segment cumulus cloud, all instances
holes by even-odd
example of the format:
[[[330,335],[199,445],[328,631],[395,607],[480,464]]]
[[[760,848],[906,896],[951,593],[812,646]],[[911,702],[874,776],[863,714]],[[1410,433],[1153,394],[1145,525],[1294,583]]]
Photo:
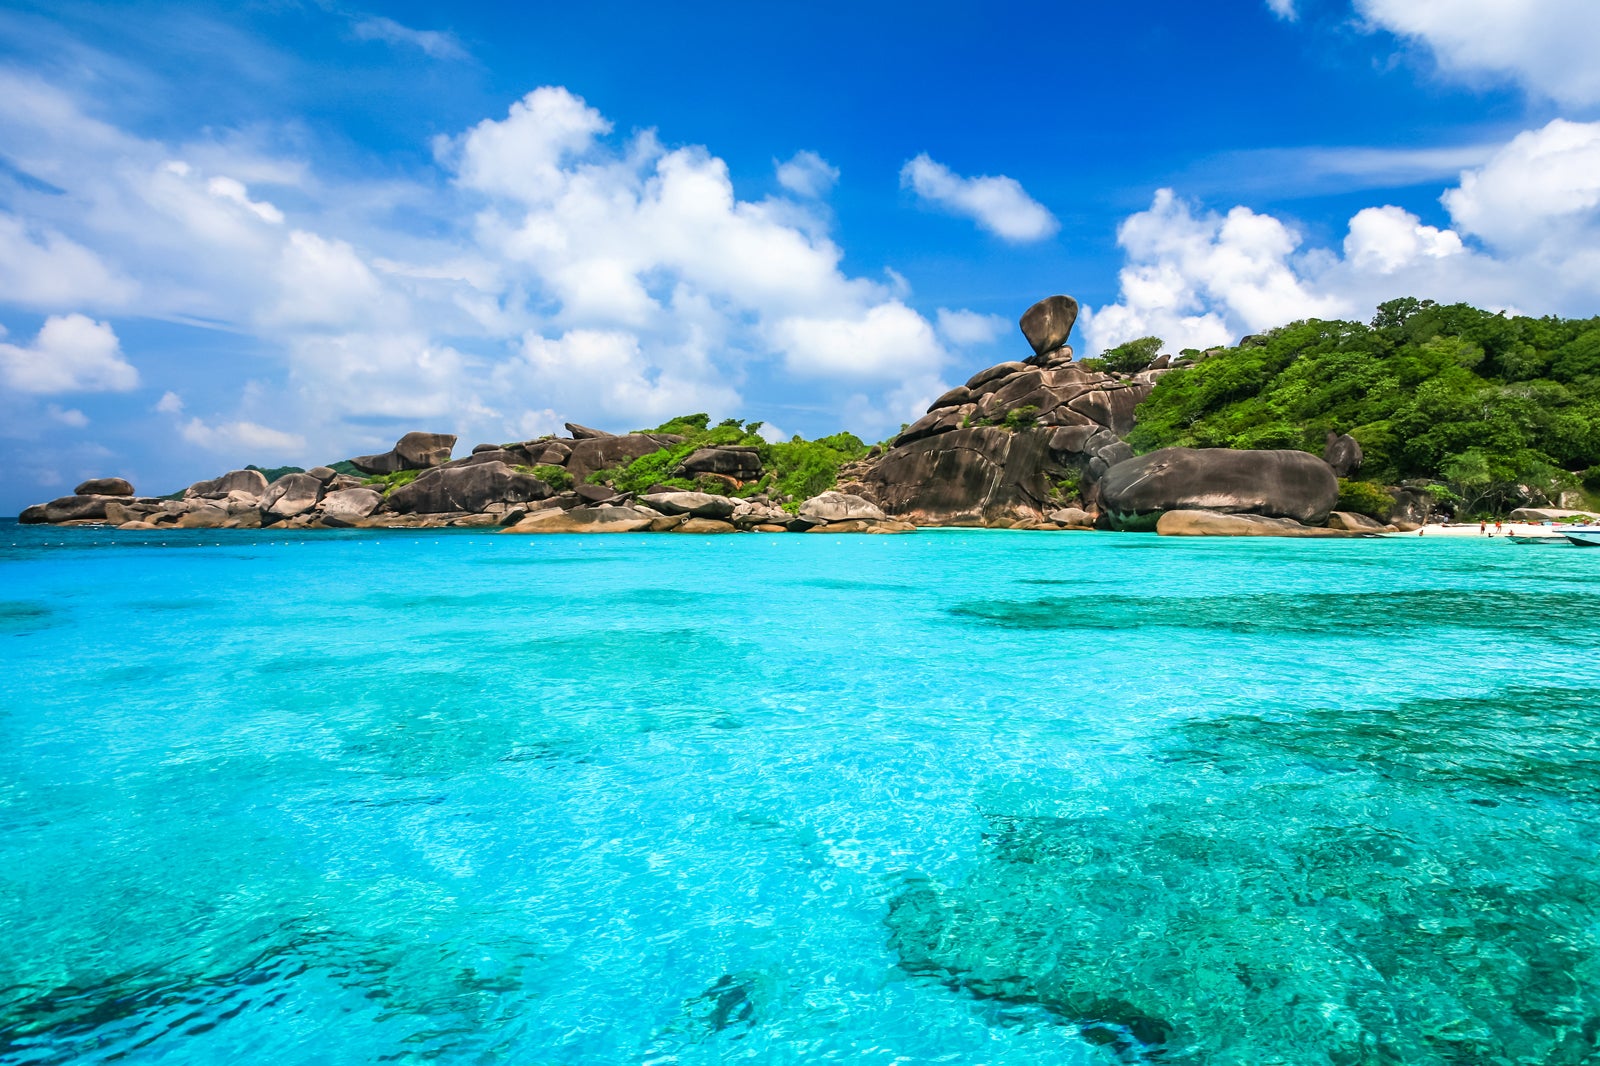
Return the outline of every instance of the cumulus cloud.
[[[357,39],[365,41],[377,41],[390,44],[417,48],[432,58],[444,60],[459,60],[468,58],[468,52],[453,35],[441,31],[419,30],[406,26],[390,18],[374,16],[361,18],[352,23],[351,30]]]
[[[780,185],[797,195],[810,198],[820,198],[830,191],[840,176],[839,170],[813,151],[802,150],[785,162],[775,162],[776,176]]]
[[[46,414],[53,420],[61,424],[74,428],[84,428],[89,424],[90,420],[82,411],[74,408],[63,408],[59,405],[51,403],[46,406]]]
[[[1600,68],[1593,61],[1594,42],[1600,38],[1600,5],[1586,0],[1357,0],[1356,8],[1371,24],[1425,46],[1445,74],[1469,80],[1510,79],[1530,92],[1572,105],[1600,103]]]
[[[211,425],[198,418],[192,418],[180,426],[180,433],[184,440],[199,447],[214,451],[258,454],[265,452],[279,457],[300,455],[305,450],[306,440],[302,435],[274,429],[247,421],[237,421]]]
[[[876,305],[861,315],[837,316],[796,316],[777,321],[769,332],[793,372],[806,375],[902,378],[909,376],[923,377],[935,373],[947,356],[926,319],[897,300]]]
[[[1462,253],[1465,247],[1456,232],[1422,224],[1417,217],[1395,206],[1362,209],[1350,221],[1348,234],[1344,242],[1345,257],[1354,267],[1382,274],[1391,274],[1423,257],[1439,259]]]
[[[958,347],[978,346],[991,343],[1010,330],[1014,325],[1000,316],[981,314],[967,310],[953,310],[940,307],[936,314],[937,332],[949,343]]]
[[[1267,6],[1278,18],[1288,21],[1295,21],[1298,17],[1295,0],[1266,0]]]
[[[184,402],[178,394],[170,390],[164,392],[154,408],[158,413],[176,414],[181,412],[184,408]]]
[[[1444,193],[1443,202],[1457,226],[1499,248],[1521,248],[1570,239],[1571,226],[1592,226],[1596,207],[1600,205],[1600,123],[1579,123],[1557,119],[1540,129],[1520,133],[1482,167],[1463,173],[1459,186]]]
[[[1120,225],[1117,238],[1129,261],[1120,273],[1122,302],[1086,314],[1085,332],[1093,352],[1136,337],[1154,334],[1186,346],[1207,347],[1229,341],[1240,324],[1247,329],[1265,328],[1293,318],[1334,315],[1346,309],[1341,301],[1314,292],[1296,273],[1289,259],[1301,243],[1298,235],[1280,220],[1240,206],[1223,215],[1196,212],[1169,189],[1160,189],[1149,209],[1131,216]]]
[[[567,418],[624,429],[688,410],[714,408],[737,414],[752,365],[765,363],[809,391],[807,400],[886,413],[901,402],[889,397],[914,377],[918,394],[940,384],[941,366],[983,325],[949,308],[939,329],[911,305],[910,285],[890,270],[868,278],[847,273],[825,209],[816,202],[837,172],[815,153],[802,152],[778,166],[785,196],[740,198],[724,161],[701,146],[666,147],[652,130],[614,138],[610,119],[564,88],[548,86],[432,145],[439,173],[418,181],[334,179],[235,130],[186,144],[137,137],[93,117],[70,93],[0,69],[0,138],[20,148],[12,162],[38,182],[16,188],[0,223],[0,275],[22,262],[7,298],[37,310],[126,311],[238,333],[279,365],[279,373],[249,372],[259,386],[230,412],[184,412],[177,394],[157,406],[185,417],[189,438],[222,451],[268,425],[330,455],[382,445],[381,436],[420,424],[498,440],[558,427]]]
[[[1361,209],[1350,220],[1341,249],[1302,249],[1300,235],[1284,221],[1237,206],[1225,215],[1198,211],[1168,190],[1159,191],[1150,209],[1129,217],[1118,233],[1128,261],[1121,274],[1121,299],[1086,315],[1086,330],[1094,351],[1149,333],[1161,336],[1174,348],[1232,343],[1239,335],[1304,317],[1365,317],[1377,302],[1405,295],[1543,313],[1592,314],[1600,292],[1600,123],[1555,122],[1518,135],[1480,166],[1468,169],[1439,199],[1454,224],[1448,228],[1431,225],[1394,204]]]
[[[75,392],[128,391],[139,385],[139,372],[123,358],[120,343],[109,323],[96,321],[83,314],[48,317],[31,344],[23,346],[0,342],[0,379],[9,388],[23,393],[52,394]]]
[[[1049,211],[1029,196],[1019,182],[1005,176],[962,177],[923,153],[906,163],[901,172],[901,186],[911,190],[923,201],[954,214],[972,219],[982,228],[1009,242],[1024,243],[1042,240],[1056,233],[1060,224]]]

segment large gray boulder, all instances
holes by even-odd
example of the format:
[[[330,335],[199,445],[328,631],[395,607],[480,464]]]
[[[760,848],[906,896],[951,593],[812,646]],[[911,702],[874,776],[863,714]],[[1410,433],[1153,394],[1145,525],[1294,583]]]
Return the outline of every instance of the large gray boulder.
[[[383,503],[383,497],[378,491],[365,488],[352,488],[329,493],[322,501],[322,512],[325,519],[348,524],[367,518]]]
[[[1254,536],[1312,538],[1334,538],[1366,535],[1362,532],[1308,526],[1286,518],[1247,514],[1229,514],[1205,510],[1172,510],[1161,514],[1154,531],[1163,536]]]
[[[1040,513],[1051,498],[1049,429],[1015,431],[996,426],[959,428],[892,448],[865,474],[864,481],[882,511],[920,525],[976,525],[1021,513]]]
[[[1318,457],[1301,451],[1167,448],[1114,465],[1099,480],[1099,500],[1104,520],[1117,529],[1152,529],[1162,513],[1174,510],[1195,510],[1286,518],[1308,525],[1321,526],[1338,501],[1338,482],[1331,467]]]
[[[389,452],[355,457],[349,460],[358,470],[373,475],[384,475],[406,470],[430,469],[448,462],[457,438],[454,434],[419,432],[411,432],[404,435]]]
[[[716,474],[732,477],[743,482],[758,479],[762,472],[762,464],[758,449],[753,446],[717,446],[697,449],[682,462],[677,470],[678,476],[691,477],[701,474]]]
[[[548,533],[619,533],[647,531],[660,514],[652,509],[618,506],[603,505],[594,507],[579,507],[564,511],[558,508],[550,508],[530,513],[520,521],[503,529],[504,533],[525,534]]]
[[[75,487],[74,493],[81,496],[88,495],[130,497],[134,495],[134,488],[130,482],[121,478],[110,477],[89,479]]]
[[[723,520],[730,518],[738,505],[737,501],[724,496],[695,492],[674,491],[648,494],[641,497],[641,502],[665,515],[675,515],[684,514],[693,517]]]
[[[615,435],[604,431],[574,423],[565,423],[565,427],[571,437],[575,440],[603,439]]]
[[[1020,327],[1036,356],[1042,356],[1065,345],[1078,315],[1079,305],[1073,297],[1065,295],[1055,295],[1035,303],[1020,317]]]
[[[293,517],[313,510],[322,498],[325,485],[317,478],[307,473],[296,473],[286,475],[272,483],[261,497],[260,508],[265,517],[280,520]]]
[[[1361,468],[1365,456],[1358,441],[1346,434],[1339,434],[1328,431],[1323,457],[1339,478],[1348,478]]]
[[[106,517],[106,507],[108,502],[118,499],[118,497],[98,495],[77,494],[55,499],[43,505],[43,520],[50,523],[59,523],[71,521],[104,521]]]
[[[237,491],[247,493],[259,497],[267,493],[268,481],[260,470],[242,469],[228,472],[210,483],[213,487],[210,491],[224,494]]]
[[[494,503],[517,504],[548,498],[552,491],[548,483],[534,476],[514,471],[504,463],[488,462],[429,471],[409,484],[393,490],[387,497],[387,508],[398,513],[435,514],[451,512],[481,513]]]
[[[571,452],[565,465],[577,481],[586,480],[589,474],[599,470],[624,466],[645,455],[682,442],[682,437],[671,434],[628,434],[626,435],[597,437],[575,440],[571,446]]]
[[[1511,522],[1539,523],[1567,519],[1585,519],[1592,522],[1600,519],[1600,515],[1594,512],[1561,508],[1543,508],[1523,507],[1511,511],[1508,517]]]
[[[861,496],[833,491],[827,491],[804,502],[798,512],[798,517],[807,522],[818,524],[845,522],[854,520],[881,521],[887,518],[883,510]]]

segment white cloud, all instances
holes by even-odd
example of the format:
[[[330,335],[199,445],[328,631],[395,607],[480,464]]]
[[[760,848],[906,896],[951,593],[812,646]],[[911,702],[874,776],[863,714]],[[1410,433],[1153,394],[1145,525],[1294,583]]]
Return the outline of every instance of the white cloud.
[[[922,316],[897,301],[872,306],[864,315],[833,317],[796,316],[777,321],[769,331],[775,345],[784,352],[789,369],[802,375],[902,378],[934,374],[947,357],[932,328]]]
[[[977,346],[991,343],[1013,328],[1012,323],[1000,316],[981,314],[967,310],[955,310],[940,308],[935,315],[938,334],[955,347]]]
[[[272,458],[298,457],[305,451],[306,441],[302,435],[274,429],[247,421],[237,421],[211,425],[196,417],[180,426],[180,434],[187,442],[208,450],[228,452],[270,452]]]
[[[1286,21],[1296,21],[1298,16],[1296,8],[1296,0],[1266,0],[1267,5],[1274,15]]]
[[[1086,314],[1084,326],[1091,353],[1135,337],[1156,334],[1179,346],[1207,347],[1229,341],[1240,324],[1250,331],[1313,315],[1325,317],[1348,309],[1342,301],[1315,293],[1296,274],[1289,260],[1301,242],[1297,234],[1276,218],[1237,206],[1225,215],[1195,213],[1169,189],[1161,189],[1148,210],[1129,217],[1119,228],[1118,239],[1129,261],[1120,273],[1122,302]]]
[[[460,184],[480,192],[537,203],[561,193],[569,176],[562,168],[571,159],[580,157],[592,149],[598,137],[612,130],[610,122],[579,98],[560,87],[544,87],[531,92],[510,107],[507,119],[485,119],[458,139],[441,138],[434,148],[443,161],[452,162]]]
[[[165,392],[155,406],[155,410],[161,413],[176,414],[181,412],[184,408],[184,402],[178,394],[170,390]]]
[[[1433,226],[1393,204],[1362,209],[1351,218],[1341,251],[1300,248],[1300,237],[1283,221],[1237,206],[1225,216],[1198,213],[1166,189],[1157,194],[1151,208],[1127,219],[1118,234],[1127,256],[1119,302],[1086,313],[1085,326],[1093,352],[1146,333],[1164,337],[1172,349],[1233,342],[1239,335],[1306,317],[1366,317],[1377,302],[1406,295],[1540,314],[1590,315],[1600,300],[1600,123],[1555,122],[1518,135],[1480,166],[1466,170],[1440,198],[1454,226]]]
[[[107,266],[95,253],[46,226],[31,226],[14,216],[0,212],[0,294],[7,302],[34,309],[51,310],[69,307],[118,308],[127,306],[137,293],[137,286]]]
[[[1344,242],[1345,257],[1356,267],[1382,274],[1392,274],[1424,257],[1439,258],[1460,254],[1465,250],[1458,233],[1422,224],[1417,217],[1395,206],[1362,209],[1350,221],[1348,234]]]
[[[1030,197],[1016,180],[1003,176],[961,177],[923,153],[906,163],[901,172],[901,186],[915,192],[918,197],[951,213],[970,218],[982,228],[1009,242],[1022,243],[1042,240],[1056,233],[1060,225],[1049,211]]]
[[[250,201],[246,186],[240,181],[232,177],[218,176],[210,179],[206,186],[208,192],[215,197],[234,203],[267,222],[274,225],[280,224],[285,220],[282,212],[270,202]]]
[[[32,344],[25,347],[0,342],[0,379],[9,388],[20,392],[40,394],[105,391],[126,391],[138,387],[139,377],[136,369],[124,359],[119,341],[109,323],[95,321],[84,315],[77,313],[47,318]]]
[[[367,449],[405,422],[503,441],[568,419],[627,427],[710,406],[735,415],[751,364],[772,363],[808,389],[807,403],[841,407],[858,390],[883,411],[903,372],[933,381],[966,322],[956,308],[943,334],[910,305],[910,286],[891,270],[869,278],[846,274],[827,210],[799,189],[820,193],[833,168],[810,152],[787,161],[787,195],[741,200],[724,161],[698,145],[667,149],[652,130],[612,139],[610,120],[564,88],[543,87],[516,101],[502,118],[484,120],[432,145],[439,172],[411,181],[329,178],[304,159],[278,153],[270,136],[223,130],[186,144],[142,139],[89,116],[88,107],[56,87],[0,69],[0,135],[16,168],[51,185],[10,187],[12,215],[0,214],[0,282],[14,262],[25,264],[2,297],[44,310],[108,309],[202,325],[241,335],[276,364],[217,361],[207,372],[258,382],[226,413],[206,412],[190,432],[221,450],[247,426],[271,426],[331,455]]]
[[[278,269],[279,299],[266,317],[277,324],[338,329],[369,323],[381,312],[384,299],[382,286],[370,268],[347,242],[327,239],[314,233],[294,230],[282,250]]]
[[[1499,248],[1523,248],[1567,239],[1572,225],[1592,224],[1600,198],[1600,123],[1579,123],[1556,119],[1541,129],[1520,133],[1481,168],[1463,173],[1458,187],[1444,193],[1443,202],[1459,228]]]
[[[87,426],[90,420],[81,410],[70,408],[64,408],[54,403],[46,405],[46,413],[52,419],[64,425],[74,428],[83,428]]]
[[[1466,80],[1509,79],[1531,92],[1568,104],[1583,105],[1600,102],[1600,66],[1594,62],[1594,43],[1600,39],[1600,5],[1586,0],[1356,0],[1356,8],[1371,24],[1420,43],[1429,50],[1443,72]]]
[[[776,176],[781,186],[798,195],[810,198],[819,198],[827,195],[839,178],[841,172],[815,152],[803,149],[785,162],[775,162]]]
[[[417,30],[385,17],[366,17],[353,22],[351,29],[357,39],[414,47],[435,59],[458,60],[469,58],[467,51],[453,35],[441,31]]]
[[[731,415],[740,403],[737,391],[706,376],[709,366],[677,361],[665,367],[649,360],[641,349],[638,337],[628,332],[579,329],[551,338],[531,332],[524,337],[519,359],[500,367],[496,373],[506,395],[534,395],[570,409],[580,402],[607,422],[622,428],[645,423],[655,424],[695,408]]]

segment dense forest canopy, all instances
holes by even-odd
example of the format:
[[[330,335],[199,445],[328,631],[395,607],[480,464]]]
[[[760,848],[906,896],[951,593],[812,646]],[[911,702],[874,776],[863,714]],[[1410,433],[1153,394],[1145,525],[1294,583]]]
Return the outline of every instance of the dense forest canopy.
[[[1366,453],[1361,479],[1392,484],[1419,478],[1444,484],[1474,513],[1527,501],[1528,489],[1553,501],[1564,491],[1600,489],[1600,319],[1531,318],[1407,298],[1381,304],[1372,323],[1305,320],[1245,339],[1236,347],[1207,353],[1195,365],[1169,372],[1141,407],[1129,442],[1141,452],[1163,447],[1297,448],[1320,453],[1328,431],[1351,434]]]

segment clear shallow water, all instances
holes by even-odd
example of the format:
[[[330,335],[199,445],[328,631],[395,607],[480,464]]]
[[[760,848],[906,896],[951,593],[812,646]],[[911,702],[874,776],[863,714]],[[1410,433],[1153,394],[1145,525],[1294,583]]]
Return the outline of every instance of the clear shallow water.
[[[2,526],[0,547],[0,1062],[361,1062],[1588,1063],[1600,1053],[1600,670],[1599,551],[1467,541],[1312,542],[948,531],[901,537],[506,537],[489,534],[129,534]]]

